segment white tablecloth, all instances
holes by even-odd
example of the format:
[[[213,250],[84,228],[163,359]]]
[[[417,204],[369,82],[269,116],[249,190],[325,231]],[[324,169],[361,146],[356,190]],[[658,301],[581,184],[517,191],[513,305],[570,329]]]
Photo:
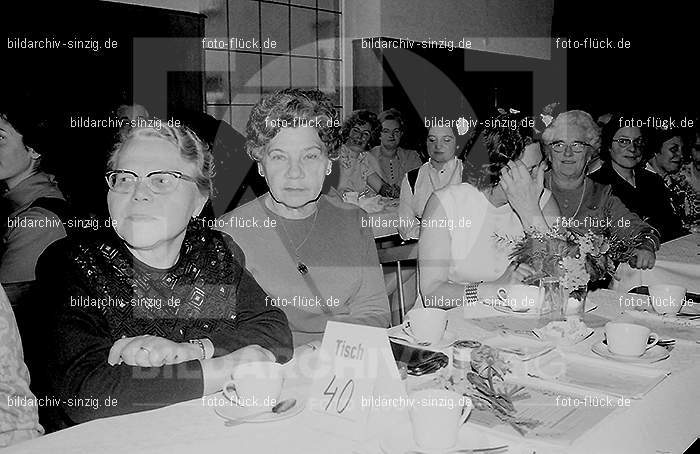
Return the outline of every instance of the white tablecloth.
[[[357,443],[314,431],[306,411],[296,417],[273,423],[240,425],[234,428],[226,428],[210,406],[198,399],[157,410],[93,421],[8,448],[4,453],[73,453],[100,454],[145,453],[182,454],[223,452],[284,454],[289,453],[380,454],[379,436]],[[671,353],[671,358],[651,366],[671,370],[671,375],[640,400],[633,401],[631,406],[619,408],[570,446],[563,450],[520,441],[516,436],[505,441],[510,445],[509,453],[538,453],[559,452],[588,454],[621,453],[682,453],[700,434],[700,346],[693,343],[679,343]],[[450,329],[458,331],[462,338],[482,338],[491,334],[463,317],[487,319],[504,316],[481,304],[465,309],[455,309],[450,312]],[[589,295],[589,302],[599,305],[595,313],[612,319],[620,312],[619,295],[609,290],[601,290]],[[381,432],[396,430],[397,424],[409,424],[405,414],[402,421],[376,420],[370,423]],[[601,339],[602,333],[598,328],[593,336],[575,347],[579,353],[591,355],[590,346]],[[307,353],[298,355],[295,365],[298,371],[309,370],[315,356]],[[303,394],[311,380],[300,377],[289,380],[289,387]]]
[[[658,284],[674,284],[684,286],[689,292],[700,293],[700,232],[679,238],[662,244],[658,252],[654,268],[650,270],[639,270],[633,269],[627,264],[621,264],[616,275],[622,279],[618,281],[612,280],[613,289],[620,291],[628,291],[636,287]]]

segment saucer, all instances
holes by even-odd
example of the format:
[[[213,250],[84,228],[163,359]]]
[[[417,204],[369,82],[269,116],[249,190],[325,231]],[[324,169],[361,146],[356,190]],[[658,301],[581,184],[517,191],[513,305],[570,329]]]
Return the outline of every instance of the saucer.
[[[602,357],[616,361],[631,363],[653,363],[667,358],[671,355],[666,348],[656,345],[648,350],[640,356],[628,356],[615,354],[610,351],[604,341],[601,341],[594,344],[591,349],[595,353]]]
[[[248,423],[262,423],[279,421],[293,417],[302,412],[306,404],[305,400],[298,395],[293,393],[286,393],[283,391],[279,401],[285,400],[291,398],[297,399],[295,406],[283,413],[277,414],[270,412],[263,415],[254,416],[253,414],[263,410],[258,408],[240,406],[228,399],[222,392],[217,394],[217,402],[225,402],[224,404],[215,406],[214,411],[220,417],[227,420],[239,420]],[[251,415],[251,418],[246,418],[247,415]]]
[[[412,429],[409,424],[386,434],[380,439],[380,447],[383,452],[389,454],[403,454],[410,451],[417,451],[432,454],[442,454],[456,450],[495,448],[502,446],[506,446],[507,444],[487,435],[480,429],[467,425],[463,425],[459,431],[457,443],[451,447],[443,449],[427,449],[419,447],[413,438]]]
[[[526,311],[515,311],[508,306],[503,305],[491,304],[486,304],[495,310],[504,313],[520,317],[529,318],[536,318],[540,316],[538,308],[534,308],[530,310]],[[586,308],[585,312],[587,313],[597,309],[597,305],[594,304],[587,308]]]
[[[447,348],[448,347],[457,340],[457,334],[449,330],[446,330],[441,340],[437,342],[426,345],[421,345],[417,342],[412,340],[411,341],[394,339],[390,338],[390,341],[396,343],[416,347],[425,348],[427,347],[437,349]],[[388,329],[388,336],[395,336],[406,339],[413,339],[413,336],[405,331],[402,325],[399,325]]]

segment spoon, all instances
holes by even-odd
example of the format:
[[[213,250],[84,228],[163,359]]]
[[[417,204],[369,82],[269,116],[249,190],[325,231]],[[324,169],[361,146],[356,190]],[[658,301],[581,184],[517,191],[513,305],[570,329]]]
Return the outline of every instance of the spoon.
[[[250,419],[254,419],[258,417],[269,413],[278,414],[284,413],[292,408],[296,405],[296,399],[290,398],[281,401],[269,410],[266,410],[254,413],[238,418],[225,421],[224,424],[226,427],[230,427],[245,423],[250,421]]]

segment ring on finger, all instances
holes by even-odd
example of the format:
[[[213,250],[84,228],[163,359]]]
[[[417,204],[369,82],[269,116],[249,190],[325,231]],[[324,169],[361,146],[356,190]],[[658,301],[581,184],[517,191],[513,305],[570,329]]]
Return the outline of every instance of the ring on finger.
[[[150,354],[151,352],[148,348],[144,347],[140,347],[140,349],[145,351]]]

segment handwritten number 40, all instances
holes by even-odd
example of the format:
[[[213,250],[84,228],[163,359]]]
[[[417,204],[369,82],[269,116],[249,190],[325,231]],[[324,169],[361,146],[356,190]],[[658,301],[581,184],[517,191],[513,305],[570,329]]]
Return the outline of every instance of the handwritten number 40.
[[[338,395],[338,390],[339,386],[334,386],[331,391],[331,388],[335,382],[336,376],[334,375],[323,393],[326,396],[331,396],[325,408],[327,412],[334,400],[336,401],[335,409],[338,414],[342,414],[346,409],[351,401],[354,390],[354,381],[351,379],[347,381]],[[341,406],[342,399],[345,399],[345,403]]]

